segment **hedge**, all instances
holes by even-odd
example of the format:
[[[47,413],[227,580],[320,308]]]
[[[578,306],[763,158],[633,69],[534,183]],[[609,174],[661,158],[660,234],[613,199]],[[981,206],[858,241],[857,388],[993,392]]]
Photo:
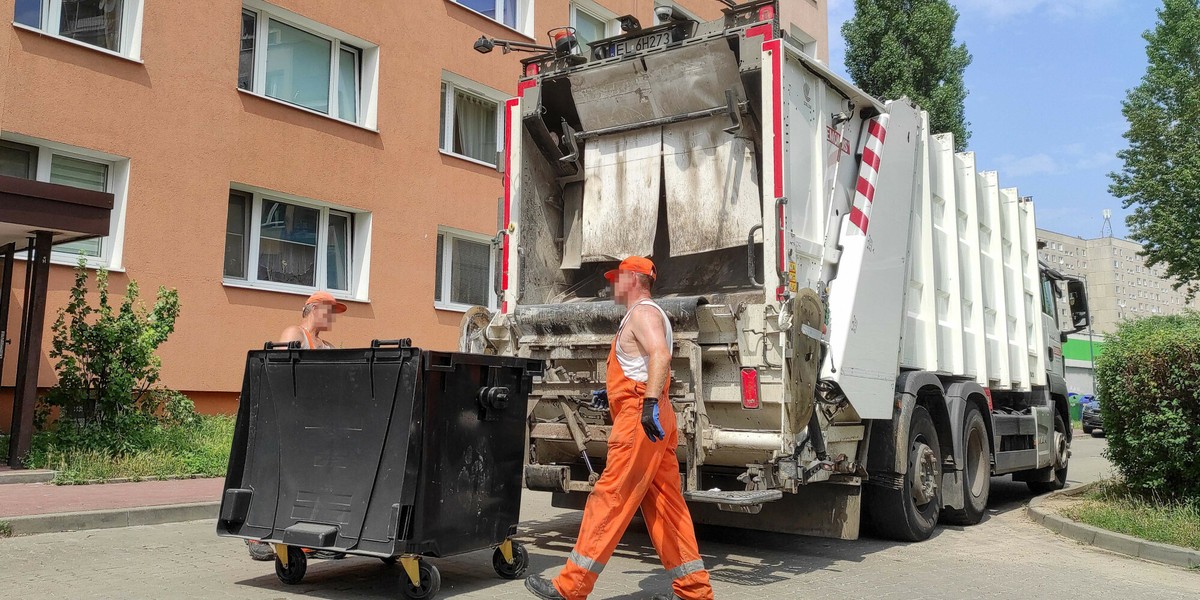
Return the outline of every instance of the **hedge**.
[[[1108,440],[1107,456],[1133,489],[1165,498],[1200,498],[1200,313],[1189,312],[1181,315],[1158,316],[1122,323],[1114,335],[1108,337],[1105,351],[1096,362],[1096,375],[1102,410],[1103,428]]]

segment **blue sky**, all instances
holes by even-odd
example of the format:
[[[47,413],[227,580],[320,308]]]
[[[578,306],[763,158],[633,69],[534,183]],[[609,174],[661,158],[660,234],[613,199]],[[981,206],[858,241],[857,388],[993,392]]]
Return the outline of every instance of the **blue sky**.
[[[966,114],[973,135],[969,144],[981,169],[999,171],[1001,184],[1034,197],[1038,227],[1087,238],[1097,237],[1102,229],[1102,209],[1113,209],[1113,232],[1120,237],[1127,233],[1121,201],[1108,194],[1108,173],[1121,167],[1115,153],[1126,145],[1122,136],[1127,126],[1120,108],[1126,91],[1138,84],[1146,65],[1144,31],[1153,27],[1160,1],[1146,0],[950,0],[960,13],[956,34],[974,57],[966,72]],[[841,24],[853,15],[853,0],[830,0],[831,66],[844,75],[844,44],[840,32]]]

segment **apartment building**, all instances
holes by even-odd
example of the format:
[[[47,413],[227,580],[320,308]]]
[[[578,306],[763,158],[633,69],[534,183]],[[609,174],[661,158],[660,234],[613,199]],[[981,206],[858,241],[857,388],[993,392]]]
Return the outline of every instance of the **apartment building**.
[[[585,42],[619,33],[618,16],[632,14],[646,24],[655,23],[654,7],[669,4],[703,21],[719,17],[725,5],[715,0],[366,0],[351,3],[314,0],[211,0],[204,2],[152,2],[144,0],[0,0],[0,13],[14,16],[0,34],[0,173],[112,193],[115,199],[109,236],[55,248],[50,276],[47,323],[67,299],[74,264],[82,255],[89,268],[107,268],[116,292],[134,278],[148,297],[159,285],[178,289],[183,307],[175,335],[161,348],[163,383],[190,395],[205,411],[231,411],[240,387],[244,354],[298,321],[304,299],[315,290],[328,290],[350,306],[326,338],[343,347],[365,346],[372,338],[412,337],[415,345],[454,348],[462,311],[475,304],[495,306],[493,245],[501,187],[502,103],[515,94],[520,54],[477,54],[471,44],[480,36],[543,43],[550,28],[571,24]],[[827,0],[784,0],[789,32],[821,58],[827,57]],[[8,427],[13,367],[9,365],[0,384],[0,427]],[[44,355],[39,386],[53,385],[53,366]],[[23,272],[18,265],[14,299],[19,307]]]
[[[1098,334],[1111,333],[1122,320],[1161,314],[1175,314],[1195,306],[1186,302],[1186,295],[1172,288],[1172,281],[1165,279],[1165,266],[1147,267],[1141,254],[1141,246],[1135,242],[1113,237],[1085,239],[1038,229],[1038,239],[1046,244],[1039,252],[1039,259],[1065,274],[1086,278],[1089,296],[1089,307],[1093,316],[1093,331]]]

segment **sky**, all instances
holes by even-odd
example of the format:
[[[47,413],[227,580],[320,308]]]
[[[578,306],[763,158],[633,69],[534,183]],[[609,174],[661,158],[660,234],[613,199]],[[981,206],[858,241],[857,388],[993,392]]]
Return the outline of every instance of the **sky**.
[[[1033,196],[1038,227],[1085,238],[1099,237],[1103,223],[1102,210],[1111,208],[1113,233],[1123,238],[1127,233],[1123,203],[1108,192],[1110,181],[1107,174],[1122,167],[1116,153],[1125,146],[1126,123],[1120,108],[1127,91],[1138,84],[1147,66],[1143,33],[1155,25],[1158,0],[950,0],[960,13],[955,38],[965,43],[974,60],[964,74],[969,93],[964,106],[972,135],[969,145],[981,170],[998,170],[1002,187],[1018,187],[1022,196]],[[841,24],[853,16],[853,0],[830,0],[830,65],[846,77]]]

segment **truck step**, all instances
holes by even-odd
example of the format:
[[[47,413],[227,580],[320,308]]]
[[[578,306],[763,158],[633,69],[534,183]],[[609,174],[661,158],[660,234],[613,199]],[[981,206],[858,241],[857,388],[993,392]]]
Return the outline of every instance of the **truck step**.
[[[717,504],[733,506],[753,506],[782,499],[783,493],[779,490],[760,490],[744,491],[696,491],[684,492],[684,499],[691,502]]]

